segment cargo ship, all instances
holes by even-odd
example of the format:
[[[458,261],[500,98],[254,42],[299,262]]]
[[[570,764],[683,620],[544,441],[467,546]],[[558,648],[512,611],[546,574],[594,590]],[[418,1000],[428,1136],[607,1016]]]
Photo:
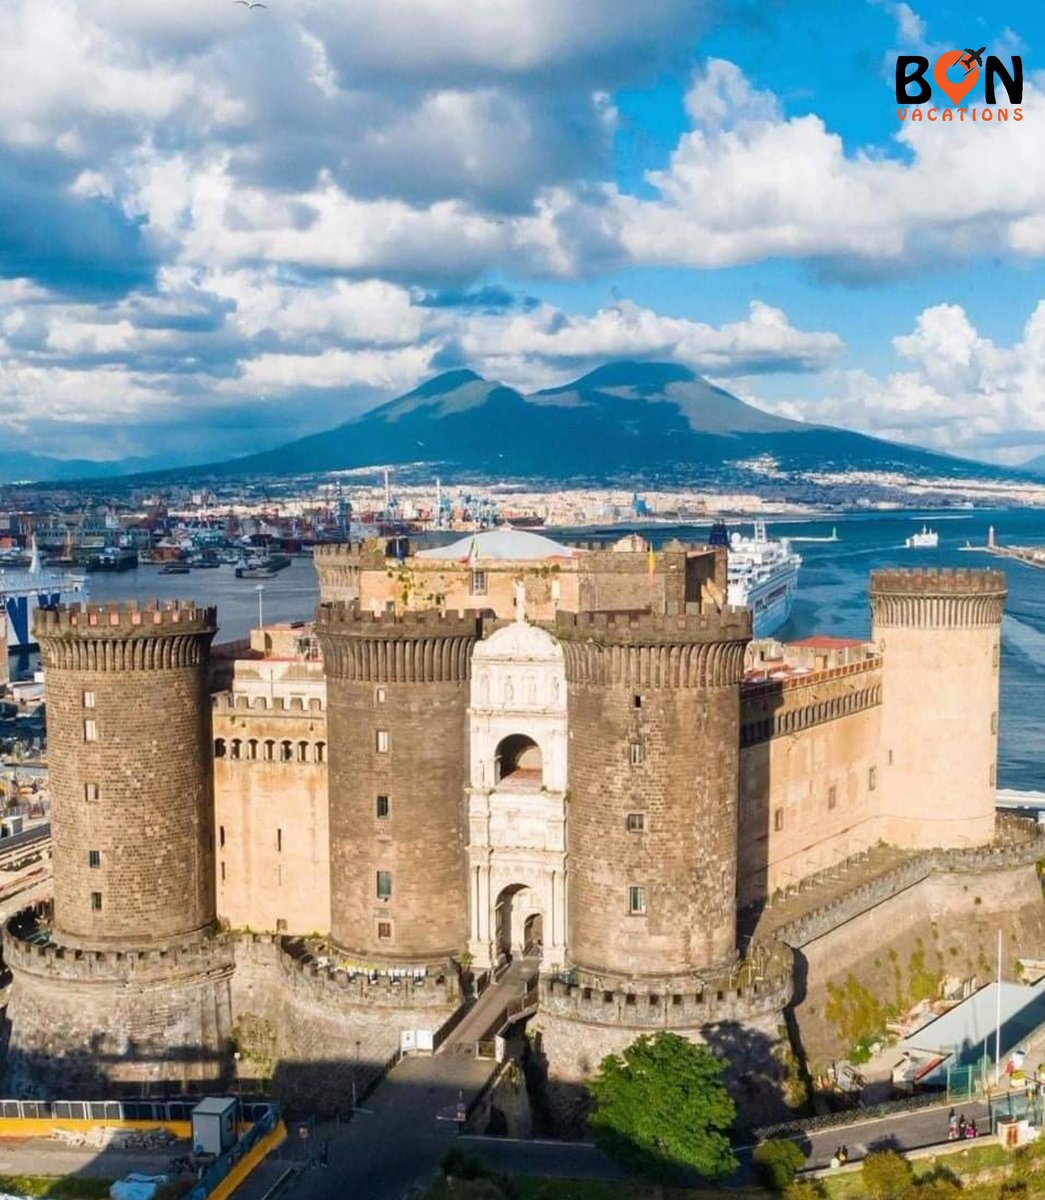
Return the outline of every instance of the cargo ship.
[[[41,565],[40,555],[34,538],[29,566],[23,570],[0,570],[0,608],[6,621],[7,645],[9,652],[27,650],[35,645],[32,633],[35,609],[71,603],[86,603],[89,594],[88,581],[83,575],[45,571]]]
[[[712,528],[711,544],[725,546],[728,552],[728,601],[731,605],[749,607],[752,611],[754,638],[770,637],[788,620],[798,582],[798,572],[803,559],[791,549],[788,539],[769,539],[764,520],[755,520],[753,536],[747,537],[735,531],[730,536],[722,522]]]

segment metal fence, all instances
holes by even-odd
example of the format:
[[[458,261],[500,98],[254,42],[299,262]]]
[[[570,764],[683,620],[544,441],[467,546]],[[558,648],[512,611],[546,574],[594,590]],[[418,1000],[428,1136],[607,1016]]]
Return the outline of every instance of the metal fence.
[[[157,1122],[190,1121],[192,1112],[200,1101],[195,1099],[150,1100],[26,1100],[8,1099],[0,1100],[0,1118],[17,1118],[50,1120],[121,1121],[152,1121]],[[248,1123],[259,1123],[274,1106],[271,1101],[247,1102],[241,1104],[242,1120]]]

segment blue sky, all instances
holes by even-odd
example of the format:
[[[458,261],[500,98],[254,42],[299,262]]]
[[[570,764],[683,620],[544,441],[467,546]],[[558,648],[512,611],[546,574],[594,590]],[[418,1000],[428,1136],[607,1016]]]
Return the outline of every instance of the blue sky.
[[[526,390],[566,380],[609,358],[676,359],[773,411],[1008,463],[1045,452],[1045,155],[1045,30],[1040,6],[974,7],[939,3],[644,0],[639,20],[633,0],[347,0],[276,0],[253,12],[226,0],[185,0],[176,7],[116,0],[13,0],[0,57],[0,431],[11,444],[58,456],[167,455],[179,461],[250,451],[325,427],[412,386],[445,365],[465,364]],[[900,122],[892,90],[895,56],[983,45],[1003,57],[1021,53],[1027,74],[1022,121],[999,124]],[[965,107],[983,109],[982,83]]]

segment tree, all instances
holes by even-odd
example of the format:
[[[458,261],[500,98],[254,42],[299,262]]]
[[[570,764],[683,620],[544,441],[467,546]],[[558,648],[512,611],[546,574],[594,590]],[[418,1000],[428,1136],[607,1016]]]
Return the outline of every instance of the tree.
[[[621,1163],[659,1177],[671,1177],[680,1166],[690,1168],[705,1176],[729,1175],[737,1165],[726,1133],[735,1116],[735,1106],[722,1081],[726,1064],[702,1045],[695,1044],[673,1033],[665,1032],[641,1037],[618,1056],[605,1057],[589,1089],[595,1104],[588,1123],[600,1147]]]
[[[774,1139],[762,1143],[754,1149],[753,1158],[757,1172],[763,1184],[773,1191],[784,1192],[793,1181],[797,1173],[804,1166],[805,1156],[794,1142],[784,1139]]]
[[[869,1154],[864,1160],[861,1169],[861,1182],[871,1200],[906,1200],[914,1194],[915,1184],[912,1166],[902,1155],[892,1150],[884,1150]]]
[[[784,1200],[823,1200],[825,1193],[821,1184],[815,1180],[802,1179],[793,1181],[786,1190]]]

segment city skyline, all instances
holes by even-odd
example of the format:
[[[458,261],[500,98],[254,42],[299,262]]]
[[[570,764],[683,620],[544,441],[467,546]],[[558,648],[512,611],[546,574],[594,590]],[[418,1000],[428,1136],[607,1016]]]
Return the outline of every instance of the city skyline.
[[[0,61],[11,98],[0,116],[0,172],[5,194],[0,250],[0,428],[17,449],[62,457],[157,456],[198,461],[261,449],[334,424],[447,368],[465,365],[524,390],[566,382],[606,359],[635,358],[682,362],[766,410],[991,461],[1017,463],[1045,450],[1040,349],[1045,320],[1039,275],[1045,175],[1032,154],[1044,109],[1035,43],[1043,19],[1027,5],[1005,15],[954,16],[943,4],[864,3],[839,14],[816,4],[712,8],[686,0],[653,0],[638,27],[624,3],[465,5],[429,0],[325,8],[301,1],[257,9],[199,0],[171,9],[138,10],[115,0],[20,0]],[[897,53],[935,55],[967,44],[1024,60],[1023,120],[989,125],[899,122],[892,77]]]

